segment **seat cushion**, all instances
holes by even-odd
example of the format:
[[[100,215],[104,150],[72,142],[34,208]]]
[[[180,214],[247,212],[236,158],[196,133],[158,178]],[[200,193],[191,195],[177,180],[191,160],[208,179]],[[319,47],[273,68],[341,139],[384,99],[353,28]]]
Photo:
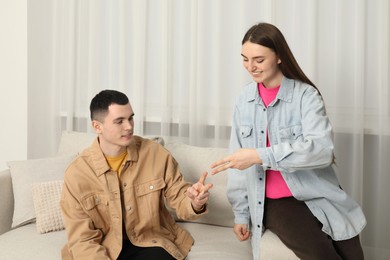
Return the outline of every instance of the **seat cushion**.
[[[260,247],[260,259],[275,260],[299,260],[299,259],[293,252],[293,251],[286,247],[281,241],[275,234],[268,230],[266,230],[262,237]]]
[[[60,231],[38,234],[35,223],[31,223],[8,232],[0,236],[0,259],[15,260],[35,259],[44,260],[61,260],[61,250],[66,242],[66,235],[65,231]],[[196,223],[179,223],[193,235],[195,243],[187,259],[188,260],[208,259],[211,260],[215,259],[234,260],[246,260],[251,259],[251,249],[249,241],[243,242],[239,242],[236,238],[231,227],[225,227]]]
[[[61,260],[61,250],[66,242],[66,235],[65,231],[50,232],[45,234],[39,234],[35,223],[32,223],[12,230],[0,236],[0,259],[15,260],[35,259],[44,260]],[[202,259],[217,260],[221,259],[228,260],[250,260],[252,256],[251,246],[249,241],[239,242],[235,236],[231,227],[223,227],[197,223],[181,222],[179,224],[190,232],[195,239],[195,243],[187,259],[192,260]],[[296,260],[298,259],[293,252],[283,245],[276,235],[269,231],[266,231],[262,238],[261,253],[261,259],[278,260]]]
[[[239,242],[233,232],[232,227],[226,227],[209,225],[205,224],[185,222],[180,222],[179,224],[192,234],[195,242],[186,260],[196,260],[200,259],[215,260],[248,260],[252,259],[252,252],[249,240],[244,242]]]
[[[15,260],[37,259],[42,260],[61,260],[61,250],[66,242],[66,234],[64,230],[62,231],[51,232],[44,234],[38,234],[35,222],[20,227],[5,233],[0,236],[0,259]]]

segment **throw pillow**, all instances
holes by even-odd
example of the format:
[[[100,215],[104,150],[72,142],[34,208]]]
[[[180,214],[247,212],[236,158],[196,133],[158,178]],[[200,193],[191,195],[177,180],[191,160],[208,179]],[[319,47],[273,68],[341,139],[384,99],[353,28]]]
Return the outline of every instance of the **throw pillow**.
[[[75,157],[75,155],[68,156],[56,157],[39,159],[20,161],[16,161],[8,162],[12,179],[12,183],[14,198],[14,211],[12,223],[12,229],[35,221],[35,213],[32,196],[31,195],[31,184],[34,183],[58,180],[62,180],[66,169],[70,163]]]
[[[60,202],[63,183],[63,180],[59,180],[57,181],[52,181],[32,184],[32,197],[35,210],[36,218],[36,226],[38,233],[42,234],[47,232],[63,230],[64,228],[64,223],[60,207]]]
[[[210,175],[210,165],[214,162],[223,158],[229,154],[228,149],[222,148],[199,147],[176,142],[168,142],[164,147],[171,153],[179,164],[180,170],[185,180],[192,183],[197,182],[204,171],[208,171],[209,174],[206,179],[206,183],[212,183],[213,187],[210,191],[210,195],[208,205],[208,213],[196,220],[191,220],[192,222],[196,222],[229,227],[233,227],[234,223],[234,217],[232,209],[227,197],[227,192],[226,188],[227,184],[227,172],[221,172],[215,175]],[[174,214],[173,214],[176,220],[180,220]]]

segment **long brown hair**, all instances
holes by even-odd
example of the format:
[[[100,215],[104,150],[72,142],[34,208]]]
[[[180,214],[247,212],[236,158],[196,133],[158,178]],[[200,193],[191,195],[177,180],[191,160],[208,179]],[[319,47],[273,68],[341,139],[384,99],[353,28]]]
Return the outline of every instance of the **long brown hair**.
[[[258,44],[266,47],[272,49],[281,61],[279,68],[285,77],[292,79],[296,79],[313,86],[319,91],[313,83],[305,74],[300,67],[292,53],[283,35],[278,28],[271,24],[265,23],[259,23],[252,26],[246,33],[243,38],[242,43],[243,44],[248,41],[252,43]]]
[[[318,93],[321,95],[320,91],[318,89],[306,75],[300,67],[292,53],[283,35],[278,28],[271,24],[265,23],[259,23],[252,26],[246,33],[242,41],[242,46],[245,42],[249,41],[252,43],[258,44],[272,49],[281,61],[279,68],[285,77],[293,79],[299,80],[312,86],[317,89]],[[332,163],[336,165],[336,159],[334,153],[333,156]]]

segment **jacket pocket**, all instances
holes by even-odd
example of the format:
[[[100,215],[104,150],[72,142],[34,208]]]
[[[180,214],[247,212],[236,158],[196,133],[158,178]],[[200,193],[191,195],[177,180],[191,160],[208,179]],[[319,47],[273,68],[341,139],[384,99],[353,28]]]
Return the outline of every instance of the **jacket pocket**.
[[[137,185],[135,188],[135,193],[137,197],[136,201],[138,205],[140,218],[148,219],[153,222],[149,224],[155,224],[153,219],[159,217],[160,207],[164,204],[163,194],[163,190],[166,185],[163,178],[153,180]]]
[[[300,140],[304,138],[303,137],[302,125],[295,125],[286,128],[280,129],[279,134],[280,138],[282,142],[286,142],[292,143],[296,141],[296,140]]]
[[[241,127],[240,125],[240,132],[241,138],[246,138],[250,136],[251,136],[253,128],[253,126],[249,125],[251,126],[246,125],[242,125]]]
[[[94,224],[97,229],[102,229],[103,233],[105,233],[107,229],[108,225],[109,221],[110,223],[109,216],[109,201],[106,195],[104,194],[92,194],[81,199],[81,203],[83,207],[87,213],[91,218]]]
[[[253,138],[251,138],[252,136],[253,130],[253,126],[251,125],[241,125],[239,129],[240,130],[239,134],[240,134],[241,143],[242,147],[253,147]]]
[[[164,185],[166,185],[163,179],[164,178],[158,178],[160,179],[153,180],[146,183],[141,184],[136,187],[136,195],[139,196],[143,196],[162,189],[166,186]]]

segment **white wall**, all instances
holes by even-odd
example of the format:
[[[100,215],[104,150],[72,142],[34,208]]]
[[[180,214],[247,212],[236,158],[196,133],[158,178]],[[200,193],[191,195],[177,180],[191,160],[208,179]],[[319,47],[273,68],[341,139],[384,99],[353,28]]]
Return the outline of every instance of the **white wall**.
[[[55,71],[52,70],[52,62],[51,57],[52,47],[53,19],[53,4],[59,4],[60,1],[44,0],[28,0],[28,95],[28,143],[27,158],[32,159],[41,158],[54,155],[57,150],[57,144],[47,140],[59,139],[60,136],[52,137],[58,133],[55,128],[59,126],[58,112],[52,108],[59,105],[56,98],[57,92],[57,88],[52,86],[52,81]]]
[[[27,158],[27,0],[0,0],[0,97],[0,117],[1,121],[0,126],[0,170],[6,169],[6,162],[10,160],[22,160]]]

